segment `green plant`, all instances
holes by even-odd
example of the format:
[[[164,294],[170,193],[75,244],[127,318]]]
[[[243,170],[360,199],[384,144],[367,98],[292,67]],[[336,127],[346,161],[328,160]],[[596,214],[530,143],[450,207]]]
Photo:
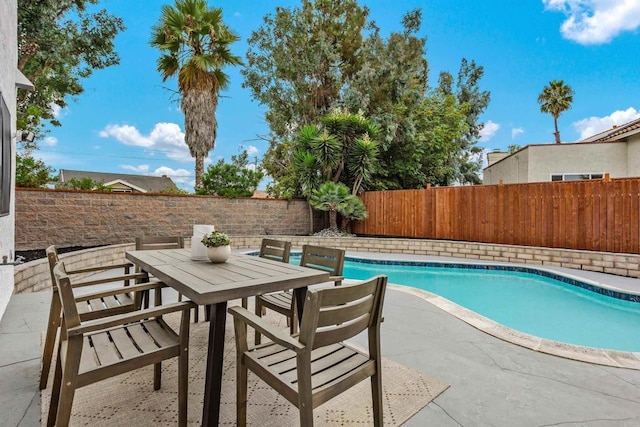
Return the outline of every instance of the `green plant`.
[[[225,233],[217,231],[214,231],[210,233],[203,236],[201,243],[208,247],[218,247],[230,245],[231,241],[228,235]]]

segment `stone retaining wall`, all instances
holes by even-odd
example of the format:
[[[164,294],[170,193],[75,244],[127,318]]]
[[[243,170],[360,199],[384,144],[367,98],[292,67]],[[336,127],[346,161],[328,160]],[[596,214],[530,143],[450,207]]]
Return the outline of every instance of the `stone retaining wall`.
[[[582,251],[466,242],[384,238],[326,238],[307,236],[273,236],[268,237],[291,241],[294,249],[300,249],[304,243],[341,248],[350,251],[408,254],[465,258],[469,259],[537,265],[556,266],[600,272],[629,277],[640,278],[640,255]],[[70,270],[117,262],[123,260],[125,251],[134,249],[134,244],[122,244],[61,254],[59,258],[63,259]],[[48,290],[51,286],[47,259],[42,259],[15,267],[15,293]],[[232,236],[234,249],[254,249],[259,247],[263,236]],[[186,238],[186,244],[189,248],[190,240]]]
[[[212,224],[219,230],[234,235],[257,235],[268,234],[291,235],[309,235],[309,206],[305,200],[258,199],[246,198],[231,199],[209,196],[151,194],[143,193],[123,193],[38,189],[17,189],[15,209],[15,250],[20,251],[46,248],[54,243],[57,247],[78,246],[88,246],[121,244],[134,242],[136,236],[155,236],[178,235],[191,238],[194,224]],[[316,226],[324,226],[322,212],[313,220]]]

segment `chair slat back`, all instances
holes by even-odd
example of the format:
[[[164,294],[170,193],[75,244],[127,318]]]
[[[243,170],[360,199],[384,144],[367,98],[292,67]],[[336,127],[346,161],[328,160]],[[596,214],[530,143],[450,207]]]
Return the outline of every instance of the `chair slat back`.
[[[58,289],[61,303],[64,314],[64,319],[65,323],[68,328],[80,325],[80,319],[72,289],[71,283],[66,271],[63,260],[56,263],[53,269],[53,274],[55,285]]]
[[[309,245],[304,245],[302,251],[302,255],[300,263],[301,266],[313,268],[329,272],[330,276],[342,276],[344,265],[345,251],[341,249]]]
[[[46,254],[48,259],[51,279],[53,290],[57,289],[57,286],[54,275],[54,266],[58,263],[59,259],[56,246],[52,245],[46,248]]]
[[[136,250],[175,249],[180,249],[184,248],[184,240],[182,236],[141,236],[136,238]]]
[[[283,241],[272,239],[262,239],[261,247],[259,254],[260,257],[288,263],[290,256],[291,243],[287,241]]]
[[[387,280],[387,276],[377,276],[369,280],[350,285],[317,289],[310,289],[307,294],[300,330],[299,339],[301,343],[314,349],[349,339],[366,329],[379,326],[382,315],[382,307]]]

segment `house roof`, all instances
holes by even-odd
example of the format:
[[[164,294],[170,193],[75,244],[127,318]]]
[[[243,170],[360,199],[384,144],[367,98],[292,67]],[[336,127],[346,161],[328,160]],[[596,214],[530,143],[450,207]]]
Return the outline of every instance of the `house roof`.
[[[98,172],[69,170],[65,169],[61,169],[59,173],[59,182],[63,183],[74,179],[80,179],[89,178],[97,182],[101,182],[106,186],[111,186],[118,183],[126,185],[137,191],[144,192],[160,192],[170,190],[178,190],[175,184],[168,176],[150,176],[127,174],[106,173]]]
[[[600,133],[584,139],[580,142],[599,142],[616,141],[621,140],[633,133],[640,132],[640,117],[621,125],[612,127],[612,128]]]

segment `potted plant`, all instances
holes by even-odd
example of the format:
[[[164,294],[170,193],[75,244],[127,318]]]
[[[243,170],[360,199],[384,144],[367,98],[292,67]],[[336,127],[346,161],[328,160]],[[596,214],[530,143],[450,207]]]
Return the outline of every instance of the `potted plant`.
[[[201,241],[202,244],[207,247],[207,255],[211,262],[218,263],[225,262],[228,258],[231,252],[231,246],[230,248],[231,241],[228,235],[225,233],[217,231],[212,231],[212,232],[204,235]]]

